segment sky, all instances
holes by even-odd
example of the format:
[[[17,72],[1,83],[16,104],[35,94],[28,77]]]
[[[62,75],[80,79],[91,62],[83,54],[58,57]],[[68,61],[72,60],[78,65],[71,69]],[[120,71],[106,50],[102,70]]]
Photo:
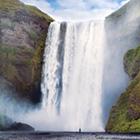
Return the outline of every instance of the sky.
[[[84,20],[94,20],[94,19],[98,20],[103,19],[114,11],[118,9],[123,5],[129,1],[130,0],[20,0],[26,4],[33,5],[40,9],[42,11],[48,14],[54,18],[55,20],[62,21],[67,21]]]

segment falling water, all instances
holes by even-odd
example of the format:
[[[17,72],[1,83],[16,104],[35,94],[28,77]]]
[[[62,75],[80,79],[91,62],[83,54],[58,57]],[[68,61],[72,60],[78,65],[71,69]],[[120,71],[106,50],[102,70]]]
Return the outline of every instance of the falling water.
[[[126,73],[124,72],[123,61],[124,54],[131,48],[133,48],[139,44],[139,31],[137,34],[137,30],[139,26],[139,22],[136,24],[129,23],[129,24],[122,23],[116,26],[116,22],[110,24],[109,21],[105,21],[105,27],[103,21],[91,21],[87,22],[54,22],[50,25],[46,42],[46,46],[44,54],[44,63],[43,67],[41,87],[43,95],[42,104],[42,109],[33,111],[19,117],[18,118],[18,122],[24,122],[31,125],[38,130],[47,131],[76,131],[80,128],[84,131],[104,131],[105,126],[108,119],[109,113],[112,106],[117,100],[121,93],[123,93],[128,85],[129,79]]]
[[[55,22],[51,23],[49,28],[48,37],[46,42],[45,57],[44,55],[43,77],[42,84],[41,84],[43,96],[43,107],[46,112],[46,120],[48,120],[48,130],[63,130],[76,131],[80,128],[84,131],[104,131],[102,120],[102,107],[101,103],[102,97],[102,87],[103,69],[104,29],[104,21],[91,21],[93,22],[73,23],[69,23],[61,22],[63,23]],[[59,128],[56,127],[58,124]]]

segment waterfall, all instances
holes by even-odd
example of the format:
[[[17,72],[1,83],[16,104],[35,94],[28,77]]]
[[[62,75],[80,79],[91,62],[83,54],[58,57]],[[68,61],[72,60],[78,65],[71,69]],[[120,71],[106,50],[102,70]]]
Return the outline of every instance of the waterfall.
[[[91,132],[103,131],[107,122],[109,113],[112,106],[116,101],[120,95],[125,89],[128,85],[129,80],[127,75],[124,71],[123,62],[123,57],[127,50],[136,46],[138,46],[139,42],[137,39],[140,34],[136,34],[136,30],[139,26],[134,27],[136,28],[129,28],[129,26],[123,26],[119,29],[116,25],[110,24],[106,21],[104,27],[104,21],[89,21],[87,22],[54,22],[50,24],[48,32],[48,36],[46,40],[46,45],[44,55],[44,62],[43,66],[41,87],[43,95],[42,101],[42,105],[41,109],[32,111],[17,118],[19,122],[24,122],[31,125],[38,130],[47,131],[76,131],[80,129],[80,127],[82,131],[93,131]]]
[[[104,37],[104,21],[92,21],[90,22],[77,23],[71,22],[68,23],[64,22],[60,23],[56,22],[51,23],[48,33],[48,37],[46,41],[46,46],[44,56],[44,63],[43,70],[41,87],[43,95],[43,108],[46,112],[46,119],[48,122],[48,130],[61,130],[76,131],[80,128],[84,131],[104,131],[104,126],[102,120],[102,87],[103,75]]]

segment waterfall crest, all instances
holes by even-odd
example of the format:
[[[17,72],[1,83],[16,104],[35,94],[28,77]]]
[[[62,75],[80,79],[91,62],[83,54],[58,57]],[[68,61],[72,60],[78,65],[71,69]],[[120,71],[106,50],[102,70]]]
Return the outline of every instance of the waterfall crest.
[[[44,55],[44,62],[41,87],[43,95],[43,107],[46,112],[46,120],[48,119],[49,124],[48,125],[50,130],[63,130],[76,131],[80,128],[84,131],[103,131],[104,127],[102,121],[102,83],[103,73],[104,35],[104,21],[90,21],[92,22],[74,23],[64,23],[55,22],[51,23],[49,28],[48,37],[46,43],[46,47]],[[56,125],[60,127],[58,129]]]

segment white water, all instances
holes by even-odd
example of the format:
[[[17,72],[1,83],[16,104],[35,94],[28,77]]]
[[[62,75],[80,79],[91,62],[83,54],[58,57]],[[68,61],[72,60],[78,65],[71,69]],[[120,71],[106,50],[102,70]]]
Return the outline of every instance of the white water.
[[[134,47],[134,43],[129,43],[128,40],[132,42],[136,42],[135,39],[136,37],[131,34],[127,38],[123,38],[127,36],[120,34],[119,30],[115,30],[115,37],[113,32],[112,27],[107,29],[104,26],[104,22],[100,21],[92,21],[88,22],[77,23],[73,22],[64,23],[54,22],[50,25],[46,42],[46,46],[44,56],[44,63],[42,75],[42,81],[41,86],[43,97],[42,108],[33,112],[28,113],[25,115],[18,117],[20,122],[24,121],[25,123],[29,124],[38,130],[49,131],[76,131],[80,128],[84,131],[104,131],[105,125],[108,118],[109,111],[118,98],[120,94],[124,91],[128,84],[128,77],[124,71],[123,62],[123,57],[125,53],[130,48]],[[108,31],[103,31],[105,29]]]
[[[102,120],[102,109],[101,105],[102,89],[103,67],[103,61],[104,35],[103,37],[104,29],[104,22],[94,21],[93,22],[75,23],[59,23],[55,22],[50,25],[48,37],[46,46],[44,62],[45,62],[43,72],[42,91],[44,96],[43,99],[43,108],[46,109],[46,120],[48,116],[49,122],[52,122],[50,130],[51,129],[57,130],[55,124],[60,124],[58,130],[63,130],[76,131],[80,128],[85,131],[104,131]]]

